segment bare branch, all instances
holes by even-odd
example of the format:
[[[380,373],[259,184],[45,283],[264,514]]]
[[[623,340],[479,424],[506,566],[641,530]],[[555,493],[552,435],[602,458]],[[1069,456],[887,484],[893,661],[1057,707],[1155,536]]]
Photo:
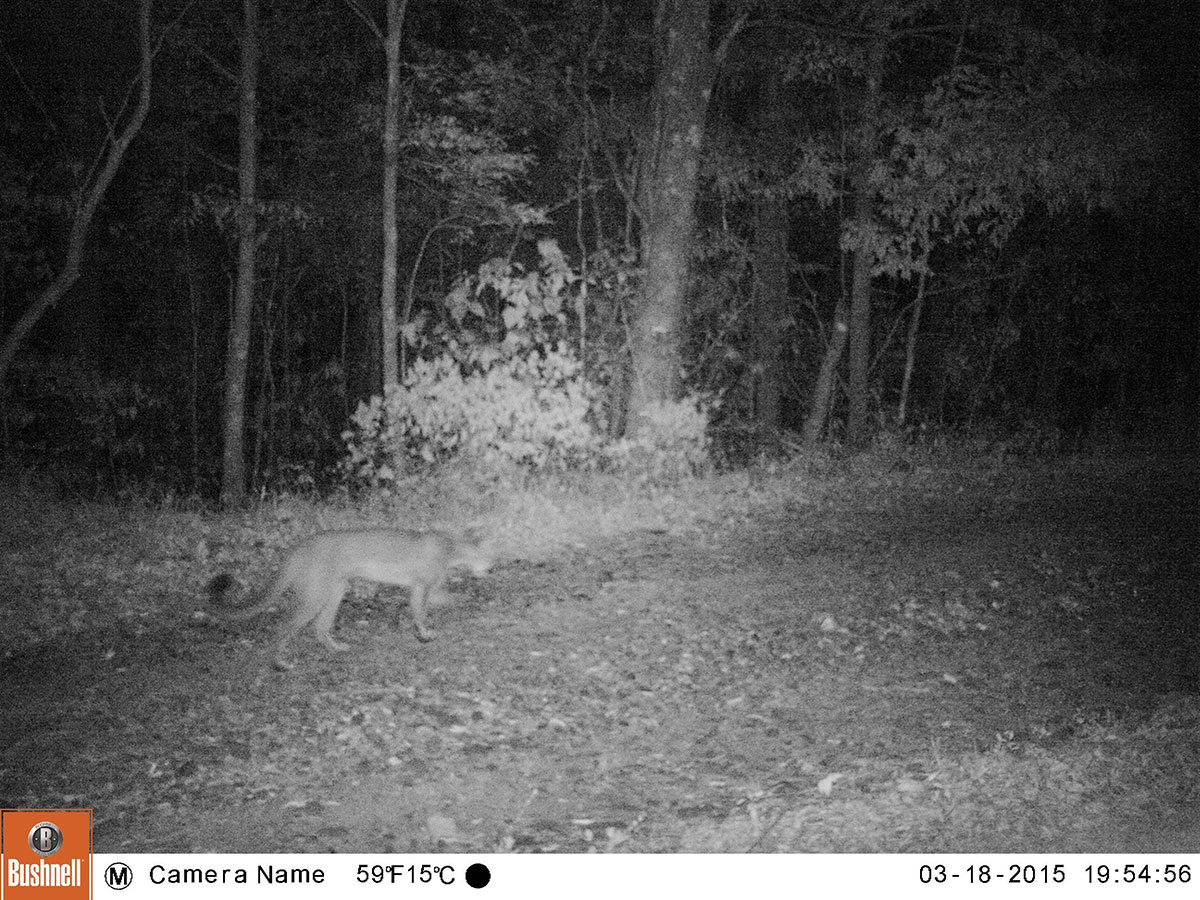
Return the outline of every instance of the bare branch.
[[[189,40],[187,43],[187,47],[208,63],[211,69],[229,83],[235,85],[239,84],[239,79],[237,73],[229,69],[218,59],[197,43]]]
[[[385,37],[378,25],[362,8],[356,0],[343,0],[347,7],[362,21],[375,37],[379,43],[381,47],[385,45]]]
[[[749,12],[743,12],[736,18],[720,41],[713,55],[714,63],[719,66],[724,62],[732,42],[745,26],[749,17]]]
[[[14,324],[0,347],[0,386],[3,382],[23,339],[45,313],[61,299],[78,279],[84,250],[92,221],[97,209],[120,166],[128,148],[142,127],[150,107],[152,66],[154,55],[151,34],[151,13],[153,0],[140,0],[139,30],[140,67],[133,83],[140,83],[137,104],[120,134],[106,136],[103,165],[85,192],[71,226],[63,265],[49,285],[36,295]]]
[[[30,88],[17,66],[8,53],[4,52],[3,57],[9,68],[13,73],[29,101],[33,103],[40,112],[53,132],[58,133],[57,124],[36,93]]]

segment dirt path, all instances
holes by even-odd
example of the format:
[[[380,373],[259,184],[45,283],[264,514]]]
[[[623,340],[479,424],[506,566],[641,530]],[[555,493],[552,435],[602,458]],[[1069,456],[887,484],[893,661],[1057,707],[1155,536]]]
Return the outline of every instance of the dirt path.
[[[432,613],[441,640],[420,646],[389,593],[345,603],[338,628],[355,650],[338,658],[300,640],[311,656],[288,675],[269,671],[260,629],[239,640],[176,611],[166,626],[85,631],[3,661],[0,722],[0,805],[94,805],[98,851],[321,851],[498,850],[1000,850],[1183,849],[1200,847],[1200,802],[1190,776],[1198,762],[1200,612],[1197,607],[1198,481],[1194,463],[1128,461],[1078,462],[1043,474],[1011,469],[992,476],[927,476],[847,491],[845,505],[797,503],[685,533],[640,533],[541,565],[508,563],[479,585],[460,585],[461,603]]]

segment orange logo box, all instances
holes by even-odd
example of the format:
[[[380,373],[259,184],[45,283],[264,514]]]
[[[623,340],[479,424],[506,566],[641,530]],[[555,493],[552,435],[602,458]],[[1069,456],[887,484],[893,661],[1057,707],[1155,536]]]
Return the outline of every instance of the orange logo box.
[[[0,810],[0,900],[87,900],[91,895],[92,844],[91,839],[92,809],[24,810]]]

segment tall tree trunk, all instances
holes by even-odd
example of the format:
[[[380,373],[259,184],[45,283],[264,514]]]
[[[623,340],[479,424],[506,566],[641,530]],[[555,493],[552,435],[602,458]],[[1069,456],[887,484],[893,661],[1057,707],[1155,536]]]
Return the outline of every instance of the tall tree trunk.
[[[0,346],[0,387],[2,387],[16,354],[27,335],[47,311],[58,303],[78,279],[83,254],[95,213],[118,169],[129,146],[141,129],[150,107],[152,66],[154,53],[150,35],[152,0],[141,0],[138,17],[140,63],[136,80],[140,82],[137,103],[120,134],[110,131],[106,137],[102,163],[92,183],[83,187],[82,200],[71,225],[63,265],[49,285],[36,296],[18,318]]]
[[[396,298],[398,259],[397,195],[399,160],[400,56],[401,36],[407,0],[387,0],[387,30],[385,43],[387,78],[383,136],[383,165],[384,173],[382,193],[383,235],[383,253],[380,304],[382,385],[385,393],[399,382],[398,337]]]
[[[833,388],[836,371],[847,341],[848,334],[847,309],[844,297],[839,297],[835,310],[830,337],[813,390],[812,400],[809,412],[805,420],[802,433],[802,446],[807,450],[812,450],[821,438],[832,404]]]
[[[641,217],[641,244],[644,278],[642,296],[630,320],[631,381],[627,424],[636,432],[651,404],[677,398],[681,382],[684,315],[691,244],[695,223],[695,203],[701,148],[710,93],[716,62],[709,48],[709,0],[658,0],[654,27],[656,76],[638,200]]]
[[[257,144],[258,20],[258,0],[243,0],[244,19],[241,54],[239,117],[239,199],[238,212],[239,250],[237,280],[227,345],[223,425],[224,435],[221,499],[227,505],[241,504],[246,492],[244,446],[246,388],[252,312],[254,299],[257,223],[256,208]]]
[[[784,381],[782,340],[787,313],[787,296],[789,267],[787,202],[781,198],[760,198],[755,202],[753,324],[755,355],[753,363],[754,381],[754,416],[763,437],[774,434],[781,427],[782,395]]]
[[[848,383],[849,405],[847,424],[847,442],[852,447],[863,448],[871,437],[868,379],[870,363],[871,315],[871,271],[874,261],[874,253],[869,237],[874,229],[874,190],[870,177],[876,151],[882,70],[886,41],[882,35],[876,35],[869,45],[866,64],[865,83],[854,161],[855,229],[860,243],[855,247],[851,294],[849,372]]]
[[[899,399],[897,405],[896,422],[901,429],[906,425],[909,398],[912,378],[915,366],[916,347],[927,282],[927,269],[923,267],[920,273],[917,292],[907,333],[905,362]],[[924,266],[928,261],[928,251],[924,257]]]

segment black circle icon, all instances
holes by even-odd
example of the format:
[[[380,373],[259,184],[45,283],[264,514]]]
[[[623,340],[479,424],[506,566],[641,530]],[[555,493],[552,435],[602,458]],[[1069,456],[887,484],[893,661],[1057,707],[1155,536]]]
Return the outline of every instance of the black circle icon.
[[[489,868],[485,865],[480,863],[476,863],[469,866],[466,871],[466,882],[470,887],[478,889],[485,887],[490,881],[491,875]]]

